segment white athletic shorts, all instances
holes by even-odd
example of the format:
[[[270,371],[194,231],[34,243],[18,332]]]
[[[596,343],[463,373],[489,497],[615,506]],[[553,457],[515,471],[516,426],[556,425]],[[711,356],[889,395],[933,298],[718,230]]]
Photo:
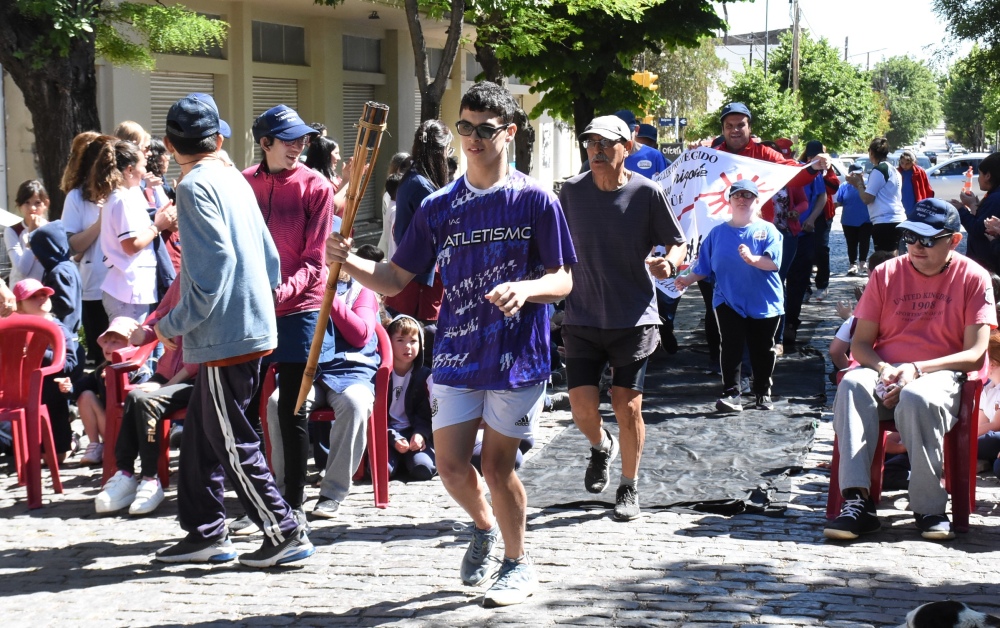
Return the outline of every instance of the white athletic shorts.
[[[520,439],[532,437],[539,416],[543,408],[545,392],[545,383],[523,388],[504,390],[478,390],[452,387],[435,383],[431,393],[432,427],[435,431],[442,428],[482,418],[494,430],[508,437]]]

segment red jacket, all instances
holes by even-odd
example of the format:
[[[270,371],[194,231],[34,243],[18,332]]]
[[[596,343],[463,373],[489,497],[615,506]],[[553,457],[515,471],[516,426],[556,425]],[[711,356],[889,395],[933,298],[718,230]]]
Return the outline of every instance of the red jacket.
[[[913,166],[912,183],[915,200],[917,203],[925,199],[934,197],[934,192],[929,183],[926,170],[915,164]],[[902,168],[897,167],[897,170],[902,174]]]
[[[841,183],[832,168],[826,171],[823,178],[826,189],[827,195],[825,210],[824,214],[827,220],[832,220],[835,215],[836,207],[834,199]]]
[[[801,163],[794,159],[788,159],[775,150],[761,144],[751,138],[747,145],[739,152],[730,151],[724,141],[714,148],[720,151],[778,164],[801,167]],[[804,168],[786,184],[786,187],[802,187],[811,183],[815,179],[816,171],[809,168]],[[774,211],[770,198],[761,208],[762,217],[766,220],[773,221]]]

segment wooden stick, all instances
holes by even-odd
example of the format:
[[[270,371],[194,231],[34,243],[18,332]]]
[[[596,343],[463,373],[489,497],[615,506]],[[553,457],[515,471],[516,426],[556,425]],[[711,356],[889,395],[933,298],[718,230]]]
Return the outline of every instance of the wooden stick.
[[[351,172],[340,234],[347,237],[352,233],[356,214],[372,174],[374,164],[378,156],[382,134],[385,129],[389,109],[387,105],[374,102],[366,102],[358,125],[358,132],[351,167]],[[299,412],[307,397],[315,377],[326,328],[328,324],[333,300],[336,296],[337,285],[342,263],[337,262],[330,265],[328,278],[316,328],[313,335],[308,359],[300,386],[300,390],[295,407],[295,413]]]

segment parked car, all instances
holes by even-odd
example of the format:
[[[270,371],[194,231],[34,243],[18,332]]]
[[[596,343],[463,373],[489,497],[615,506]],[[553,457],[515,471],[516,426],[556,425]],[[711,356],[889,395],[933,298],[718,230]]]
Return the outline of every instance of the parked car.
[[[938,152],[930,150],[924,150],[924,154],[928,159],[932,165],[936,165],[938,161]]]
[[[965,182],[965,173],[971,165],[973,169],[973,193],[980,195],[981,193],[976,182],[980,163],[989,153],[970,153],[952,157],[927,170],[929,182],[935,193],[935,197],[947,201],[958,198]]]
[[[868,157],[858,157],[854,163],[863,167],[865,175],[871,172],[874,166],[874,165]]]

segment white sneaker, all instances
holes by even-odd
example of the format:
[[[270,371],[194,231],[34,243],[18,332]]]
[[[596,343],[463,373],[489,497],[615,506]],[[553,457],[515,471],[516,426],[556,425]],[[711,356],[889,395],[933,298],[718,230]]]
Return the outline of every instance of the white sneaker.
[[[91,466],[98,465],[103,463],[103,455],[104,447],[102,443],[96,442],[92,442],[87,445],[85,452],[80,460],[80,464],[86,466]]]
[[[825,289],[821,289],[814,293],[813,297],[812,297],[814,301],[821,302],[827,298],[828,294],[828,289],[824,288]]]
[[[137,491],[129,509],[129,515],[141,515],[148,514],[154,511],[164,499],[164,493],[158,478],[152,479],[144,479],[139,482]]]
[[[134,477],[128,476],[123,472],[119,470],[106,484],[95,500],[95,508],[97,513],[111,513],[128,507],[135,498],[138,485],[138,480]]]
[[[851,264],[847,272],[847,275],[852,276],[854,276],[858,274],[858,268],[857,264]]]

